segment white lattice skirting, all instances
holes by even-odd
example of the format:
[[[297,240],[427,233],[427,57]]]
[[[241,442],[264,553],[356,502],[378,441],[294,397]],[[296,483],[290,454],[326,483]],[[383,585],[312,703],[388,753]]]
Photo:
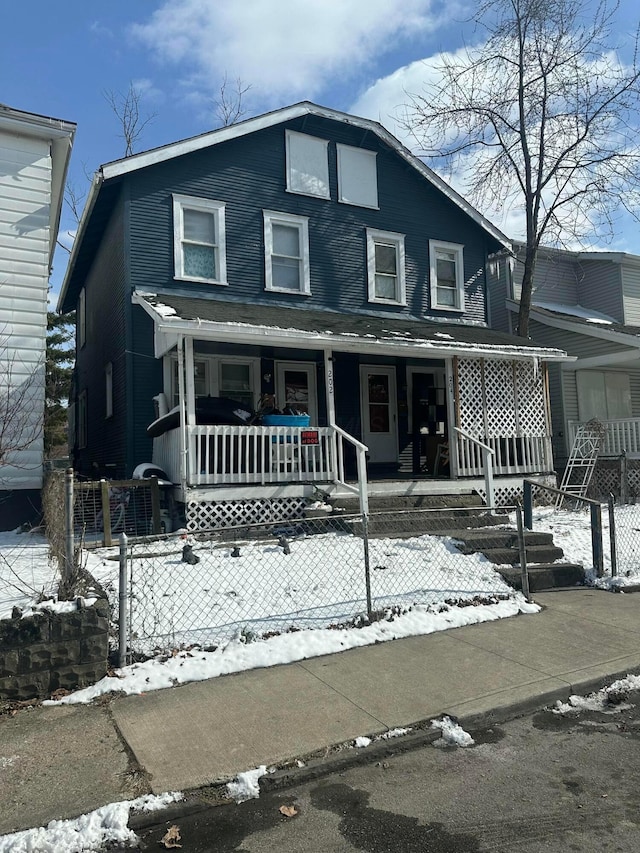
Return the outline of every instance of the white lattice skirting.
[[[308,502],[302,497],[287,498],[251,500],[234,500],[214,502],[203,502],[191,501],[187,503],[186,512],[187,529],[193,532],[216,529],[221,529],[241,525],[280,521],[303,517],[303,511]]]

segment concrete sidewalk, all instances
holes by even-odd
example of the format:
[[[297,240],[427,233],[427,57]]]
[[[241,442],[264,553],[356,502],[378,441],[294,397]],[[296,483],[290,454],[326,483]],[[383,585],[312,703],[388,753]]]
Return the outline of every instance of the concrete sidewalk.
[[[471,727],[523,713],[569,696],[598,688],[604,679],[640,669],[640,596],[614,594],[582,587],[535,594],[544,612],[375,645],[278,667],[260,669],[86,707],[41,708],[0,719],[0,834],[32,826],[53,818],[70,817],[115,800],[137,795],[148,786],[152,791],[185,790],[216,783],[261,764],[271,765],[320,752],[315,764],[331,763],[336,757],[329,747],[394,727],[412,725],[447,712]],[[132,772],[132,755],[148,776]],[[358,750],[358,756],[367,761],[367,750]]]

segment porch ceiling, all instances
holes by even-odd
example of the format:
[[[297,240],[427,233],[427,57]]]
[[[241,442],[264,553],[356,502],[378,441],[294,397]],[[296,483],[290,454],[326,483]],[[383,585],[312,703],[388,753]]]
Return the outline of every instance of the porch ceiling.
[[[199,339],[252,344],[278,345],[293,348],[344,351],[355,351],[359,353],[418,357],[483,356],[495,358],[538,358],[549,361],[561,361],[567,358],[565,351],[530,344],[517,337],[476,325],[450,324],[432,321],[313,310],[309,311],[272,305],[252,304],[160,294],[133,292],[133,303],[141,305],[154,320],[156,356],[161,356],[174,346],[179,335],[191,336]]]

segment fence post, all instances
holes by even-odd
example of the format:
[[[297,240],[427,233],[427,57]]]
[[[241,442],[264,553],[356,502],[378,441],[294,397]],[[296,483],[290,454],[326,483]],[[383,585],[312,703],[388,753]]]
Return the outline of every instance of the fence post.
[[[74,570],[74,496],[74,472],[72,467],[66,469],[65,476],[65,544],[64,577],[65,585],[71,580]]]
[[[150,482],[151,508],[152,512],[152,528],[151,532],[154,534],[159,534],[162,532],[161,528],[160,499],[159,482],[157,477],[151,477]]]
[[[628,477],[628,462],[626,452],[624,449],[620,457],[620,499],[622,504],[624,505],[628,504],[629,500]]]
[[[123,532],[119,538],[119,666],[122,667],[126,666],[127,660],[127,553],[128,542],[126,534]]]
[[[591,522],[592,550],[594,569],[596,573],[597,577],[602,577],[604,573],[603,551],[602,532],[602,517],[600,504],[592,504],[590,508]]]
[[[524,525],[528,530],[533,530],[533,498],[532,483],[526,479],[523,483]]]
[[[112,544],[111,520],[109,486],[106,480],[102,479],[100,482],[101,498],[101,504],[103,524],[103,545],[109,548]]]
[[[365,570],[366,599],[367,605],[367,616],[371,619],[373,610],[372,607],[371,586],[370,575],[370,558],[369,551],[368,528],[368,517],[366,513],[362,513],[362,520],[363,542]]]
[[[615,514],[615,500],[614,495],[610,492],[608,500],[609,526],[610,547],[611,567],[611,576],[614,577],[617,575],[617,544],[616,537]]]
[[[518,537],[519,553],[521,572],[521,579],[522,591],[527,601],[531,601],[530,595],[529,580],[526,553],[526,548],[522,514],[522,508],[519,502],[516,502],[516,517]]]

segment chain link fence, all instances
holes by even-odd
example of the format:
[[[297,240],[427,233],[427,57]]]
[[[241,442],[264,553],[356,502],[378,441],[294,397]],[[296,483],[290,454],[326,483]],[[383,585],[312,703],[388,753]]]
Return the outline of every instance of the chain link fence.
[[[128,627],[127,646],[134,656],[196,645],[206,650],[234,639],[248,640],[311,628],[356,626],[419,606],[438,608],[448,604],[493,601],[515,595],[487,560],[477,555],[464,557],[449,539],[431,535],[435,528],[442,532],[471,519],[452,519],[452,513],[375,514],[368,520],[360,515],[339,515],[217,530],[189,536],[187,541],[174,536],[126,544],[124,580]]]

